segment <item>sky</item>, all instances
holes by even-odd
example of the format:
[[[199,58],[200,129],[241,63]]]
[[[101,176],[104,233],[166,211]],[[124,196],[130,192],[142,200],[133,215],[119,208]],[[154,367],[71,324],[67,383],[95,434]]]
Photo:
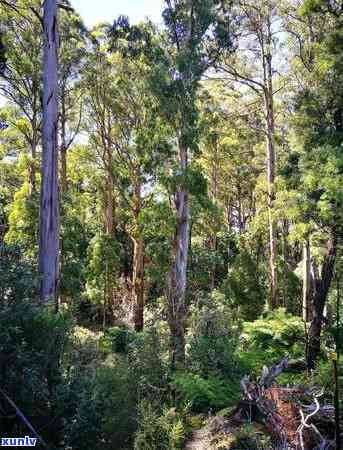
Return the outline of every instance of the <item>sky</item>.
[[[71,0],[71,4],[79,13],[85,22],[86,26],[90,27],[97,23],[102,21],[111,22],[120,15],[124,15],[129,16],[131,23],[136,23],[145,18],[148,17],[155,22],[160,23],[163,0]]]

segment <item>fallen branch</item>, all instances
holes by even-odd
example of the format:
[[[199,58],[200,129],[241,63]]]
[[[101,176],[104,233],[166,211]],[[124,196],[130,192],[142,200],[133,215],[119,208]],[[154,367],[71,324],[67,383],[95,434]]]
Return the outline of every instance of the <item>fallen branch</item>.
[[[6,394],[4,390],[0,388],[0,392],[7,401],[14,409],[16,413],[16,414],[24,423],[30,430],[34,435],[34,436],[40,440],[45,447],[47,447],[46,443],[43,439],[36,431],[29,421],[19,408],[11,398]]]
[[[276,379],[288,366],[289,362],[288,358],[284,358],[281,362],[269,368],[264,366],[260,377],[257,381],[246,375],[240,382],[242,395],[241,401],[231,416],[231,421],[236,423],[248,420],[262,421],[273,439],[276,448],[280,448],[309,450],[314,448],[323,450],[331,448],[331,437],[334,421],[334,408],[330,405],[320,406],[318,398],[322,396],[322,392],[309,391],[303,388],[283,388],[277,386]],[[311,404],[302,406],[301,399],[305,398],[311,399]]]

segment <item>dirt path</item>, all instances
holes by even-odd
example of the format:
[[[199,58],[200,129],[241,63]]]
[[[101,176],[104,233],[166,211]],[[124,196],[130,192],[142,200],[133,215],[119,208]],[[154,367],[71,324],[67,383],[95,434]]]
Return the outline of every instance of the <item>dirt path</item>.
[[[207,428],[202,428],[202,429],[194,431],[192,437],[185,447],[185,450],[210,450],[210,446],[209,433]]]

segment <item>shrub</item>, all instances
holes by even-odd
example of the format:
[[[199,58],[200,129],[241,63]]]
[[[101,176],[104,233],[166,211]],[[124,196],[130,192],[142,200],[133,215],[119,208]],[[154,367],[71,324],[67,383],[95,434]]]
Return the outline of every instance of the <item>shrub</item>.
[[[100,347],[104,350],[110,350],[114,352],[123,354],[127,353],[129,348],[129,344],[133,342],[137,334],[127,328],[115,326],[116,327],[111,327],[106,330],[103,337],[100,341]]]
[[[132,441],[136,426],[136,418],[135,395],[131,388],[127,365],[123,362],[119,362],[113,367],[101,366],[93,379],[87,377],[74,379],[70,387],[70,391],[72,395],[78,394],[74,399],[74,412],[69,418],[66,433],[66,444],[75,450],[104,449],[112,450],[114,442],[116,450],[126,450],[132,447]]]
[[[62,435],[62,423],[61,419],[63,407],[60,400],[62,392],[66,390],[66,382],[63,365],[69,346],[73,322],[67,313],[54,314],[47,308],[42,307],[41,303],[38,299],[37,286],[37,281],[34,276],[34,268],[18,247],[9,245],[1,245],[0,282],[0,386],[12,401],[17,405],[33,426],[39,430],[47,442],[56,447],[60,442]],[[1,413],[0,432],[20,435],[27,432],[27,427],[16,415],[12,405],[2,396],[1,401]]]
[[[263,433],[257,431],[254,427],[250,425],[246,425],[234,433],[234,441],[230,444],[229,450],[270,450],[271,446],[270,437],[269,437]]]
[[[70,317],[63,314],[57,315],[42,309],[33,301],[24,301],[8,304],[0,302],[0,385],[7,394],[18,406],[35,427],[43,429],[42,433],[47,441],[56,445],[59,441],[61,428],[59,392],[65,385],[62,362],[68,345],[71,323]],[[8,421],[2,421],[0,427],[2,432],[14,431],[19,435],[28,430],[22,421],[15,417],[13,407],[7,402],[1,401],[3,416],[8,417]]]
[[[234,355],[239,341],[240,327],[240,323],[231,308],[226,304],[223,295],[215,291],[210,298],[205,300],[202,305],[193,312],[190,323],[190,328],[188,336],[187,351],[187,366],[193,372],[205,376],[213,372],[216,372],[224,376],[230,376],[235,371],[236,363]]]
[[[186,419],[187,409],[182,410],[178,413],[175,408],[165,409],[159,415],[160,406],[156,403],[151,403],[146,400],[142,400],[138,407],[138,429],[135,435],[134,446],[134,450],[178,450],[182,448],[186,435],[185,417]]]
[[[300,317],[293,316],[285,312],[284,308],[280,308],[279,310],[268,313],[265,317],[252,322],[246,322],[244,325],[244,332],[243,337],[248,347],[263,351],[272,351],[278,356],[282,357],[285,353],[289,353],[293,356],[301,356],[305,346],[298,346],[301,342],[305,343],[304,330],[304,326]]]
[[[178,373],[173,377],[172,386],[176,393],[180,404],[190,402],[193,411],[198,412],[208,412],[209,409],[219,410],[227,406],[236,402],[239,398],[239,383],[233,380],[225,380],[216,375],[211,375],[206,379],[197,374],[189,373]]]
[[[229,271],[227,276],[224,280],[221,288],[225,294],[232,301],[232,306],[239,310],[240,316],[247,320],[254,320],[261,314],[264,308],[266,298],[268,294],[268,289],[267,274],[263,265],[258,263],[259,257],[253,253],[257,250],[253,250],[242,238],[239,244],[239,251],[229,266]]]
[[[136,390],[137,398],[145,398],[150,397],[154,399],[158,398],[162,401],[165,396],[168,376],[167,361],[164,357],[161,339],[155,328],[150,328],[139,334],[136,337],[129,346],[128,355],[128,359],[130,371],[130,375],[132,382],[132,389]]]

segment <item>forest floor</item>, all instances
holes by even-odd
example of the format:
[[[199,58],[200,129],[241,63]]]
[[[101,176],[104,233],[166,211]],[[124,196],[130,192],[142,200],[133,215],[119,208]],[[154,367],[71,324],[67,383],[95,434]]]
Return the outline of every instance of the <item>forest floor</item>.
[[[254,423],[242,423],[241,426],[234,425],[228,420],[221,416],[215,416],[208,421],[203,427],[197,430],[193,431],[192,435],[186,444],[184,450],[234,450],[238,448],[249,448],[249,443],[254,448],[270,448],[267,443],[268,439],[268,436],[265,430],[260,424]],[[246,446],[241,447],[242,443]]]
[[[209,450],[211,447],[211,442],[210,435],[208,427],[204,427],[204,428],[194,431],[191,438],[186,445],[185,450]]]
[[[227,420],[221,416],[215,416],[208,420],[201,429],[195,430],[186,445],[185,450],[209,450],[223,448],[229,449],[235,438],[234,433],[239,429],[236,427],[229,426]]]

